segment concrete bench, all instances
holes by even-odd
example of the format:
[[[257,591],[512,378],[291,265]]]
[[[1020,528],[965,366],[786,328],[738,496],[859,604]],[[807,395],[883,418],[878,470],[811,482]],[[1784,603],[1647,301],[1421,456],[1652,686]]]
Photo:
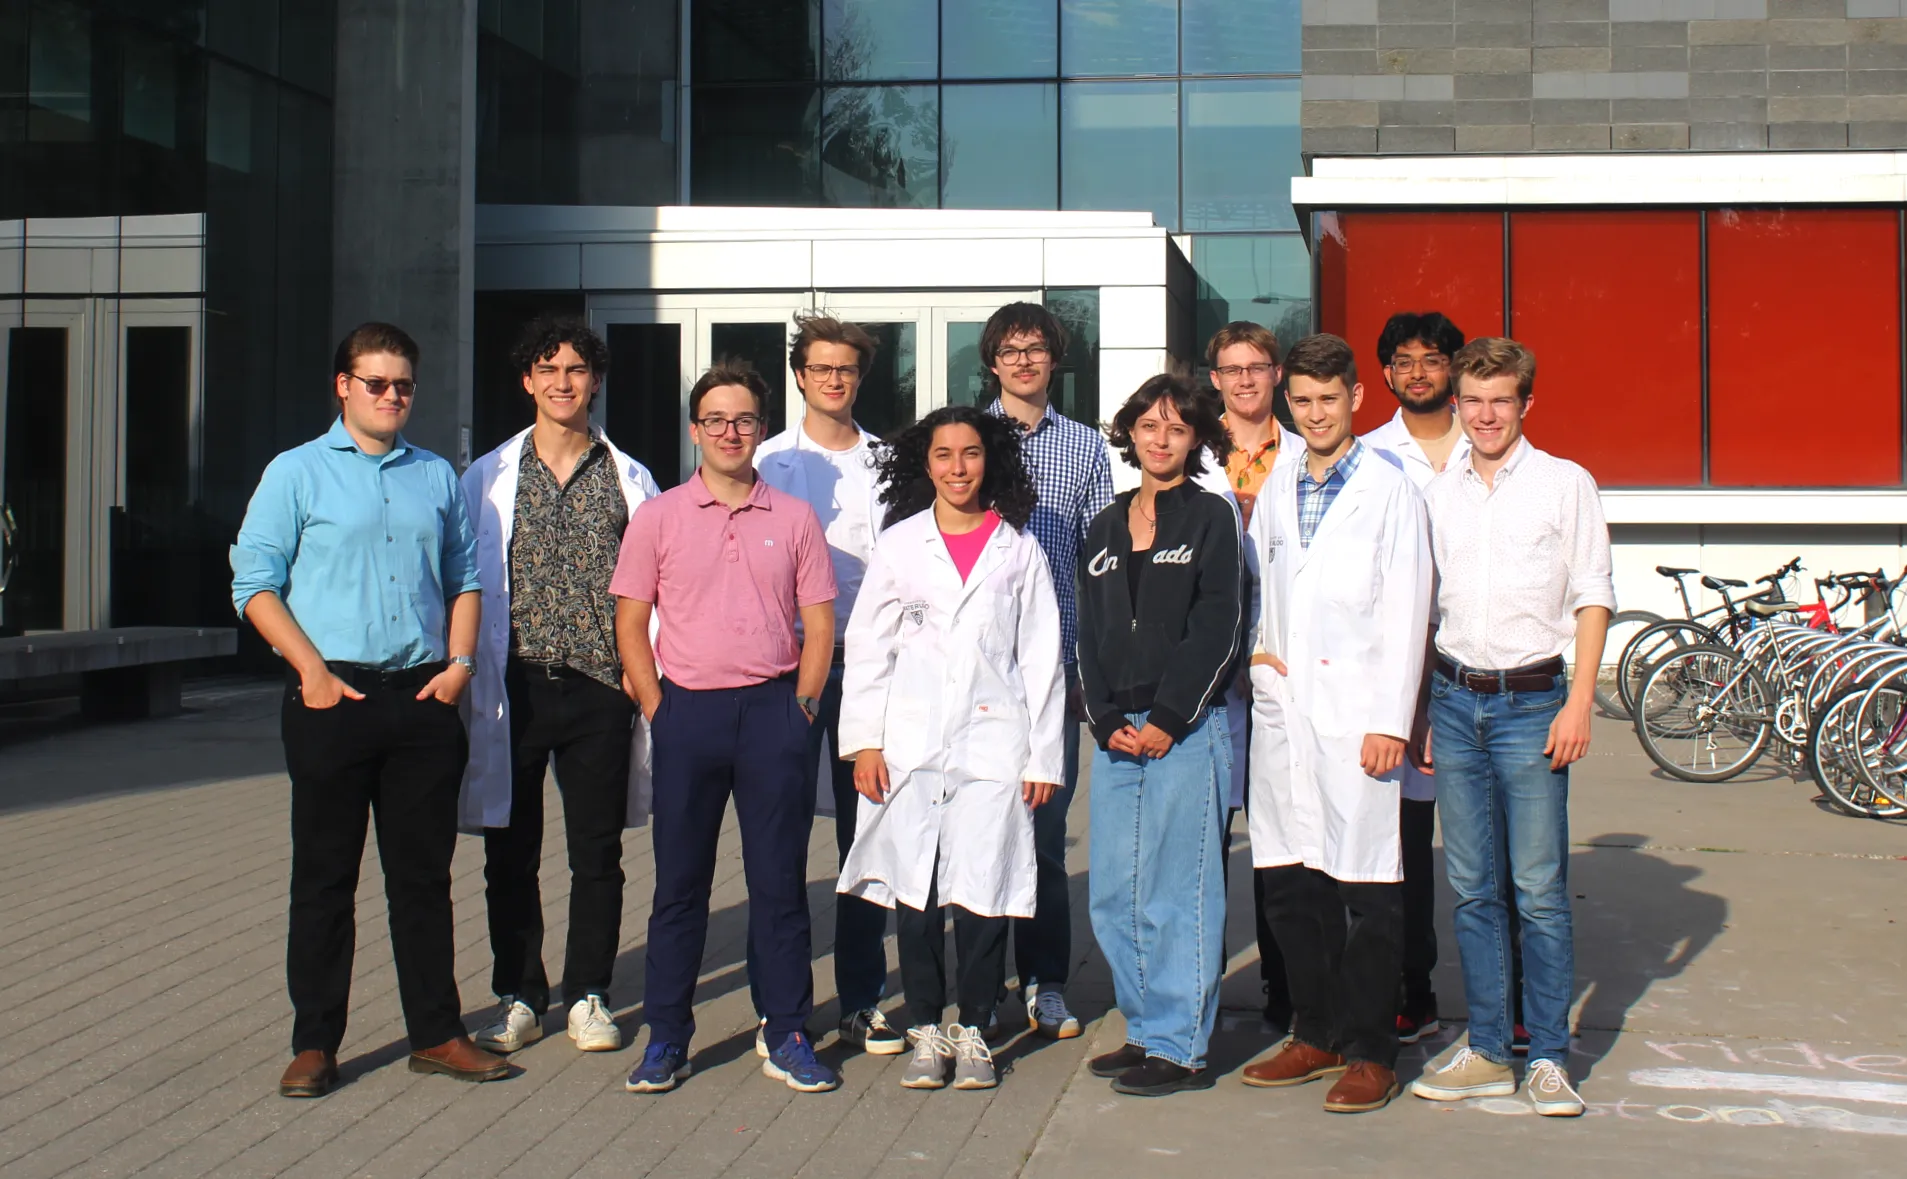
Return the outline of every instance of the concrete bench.
[[[176,714],[181,710],[183,662],[228,655],[236,652],[237,633],[235,628],[127,627],[0,638],[0,682],[76,675],[80,677],[82,714],[95,719],[125,719]]]

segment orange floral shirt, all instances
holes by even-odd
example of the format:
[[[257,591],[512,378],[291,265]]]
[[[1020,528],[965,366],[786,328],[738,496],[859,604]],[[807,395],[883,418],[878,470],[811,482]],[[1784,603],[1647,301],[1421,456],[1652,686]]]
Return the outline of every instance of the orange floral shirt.
[[[1274,421],[1271,438],[1261,446],[1248,450],[1235,447],[1226,461],[1226,470],[1229,482],[1239,506],[1243,522],[1248,526],[1257,495],[1277,459],[1282,431]]]

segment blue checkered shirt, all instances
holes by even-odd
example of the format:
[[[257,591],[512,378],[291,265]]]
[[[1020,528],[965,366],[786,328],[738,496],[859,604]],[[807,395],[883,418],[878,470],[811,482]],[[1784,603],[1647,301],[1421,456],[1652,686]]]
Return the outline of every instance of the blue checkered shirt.
[[[1063,658],[1069,665],[1077,661],[1077,571],[1079,550],[1093,519],[1112,502],[1113,492],[1109,454],[1106,443],[1096,429],[1056,414],[1049,404],[1041,421],[1030,431],[1021,434],[1023,457],[1036,486],[1037,502],[1028,526],[1047,558],[1059,605]],[[995,416],[1007,416],[997,396],[985,411]]]
[[[1328,468],[1321,480],[1313,480],[1304,456],[1300,456],[1301,466],[1296,489],[1299,538],[1302,546],[1308,548],[1326,513],[1361,460],[1364,448],[1360,441],[1353,439],[1351,447],[1332,467]]]

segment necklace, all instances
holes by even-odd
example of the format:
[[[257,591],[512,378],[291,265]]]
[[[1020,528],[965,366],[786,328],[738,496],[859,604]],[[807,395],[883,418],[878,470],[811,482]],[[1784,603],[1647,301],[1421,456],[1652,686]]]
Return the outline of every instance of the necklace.
[[[1142,503],[1135,497],[1134,504],[1142,518],[1150,525],[1156,525],[1156,516],[1146,512]]]

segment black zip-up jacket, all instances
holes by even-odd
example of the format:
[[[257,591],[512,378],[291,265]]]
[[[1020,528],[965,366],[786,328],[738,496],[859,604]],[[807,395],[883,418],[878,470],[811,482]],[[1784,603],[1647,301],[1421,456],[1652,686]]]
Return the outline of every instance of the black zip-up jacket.
[[[1079,665],[1086,710],[1096,740],[1101,748],[1127,723],[1126,712],[1149,711],[1149,722],[1180,742],[1209,705],[1221,698],[1242,644],[1247,611],[1240,532],[1236,510],[1229,501],[1188,481],[1157,494],[1155,538],[1151,549],[1138,555],[1148,563],[1140,581],[1136,611],[1130,596],[1127,565],[1133,558],[1127,511],[1136,492],[1121,493],[1089,526],[1078,569]]]

